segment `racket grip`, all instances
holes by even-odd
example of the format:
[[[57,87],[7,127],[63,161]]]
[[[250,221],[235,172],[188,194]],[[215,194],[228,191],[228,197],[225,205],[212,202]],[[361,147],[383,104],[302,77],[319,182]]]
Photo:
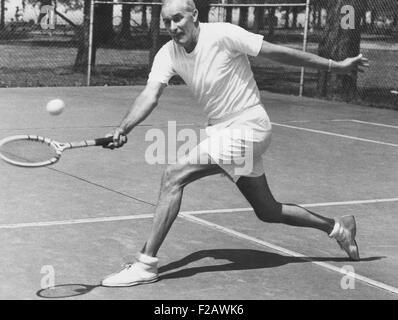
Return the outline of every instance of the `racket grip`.
[[[113,137],[111,136],[109,137],[104,138],[100,138],[93,140],[95,141],[95,145],[98,146],[104,146],[108,144],[109,143],[113,142]]]

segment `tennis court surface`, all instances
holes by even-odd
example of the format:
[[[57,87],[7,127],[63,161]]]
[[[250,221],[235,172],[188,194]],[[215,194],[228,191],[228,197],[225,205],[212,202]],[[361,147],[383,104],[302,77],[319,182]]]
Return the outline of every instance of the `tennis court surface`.
[[[161,280],[152,284],[126,288],[106,288],[98,286],[103,277],[120,269],[123,263],[134,261],[134,254],[140,250],[150,229],[155,204],[157,200],[161,173],[165,165],[146,163],[145,154],[152,142],[145,138],[149,130],[160,129],[167,135],[168,121],[176,121],[177,131],[185,129],[199,131],[206,124],[201,108],[196,104],[185,86],[167,88],[156,110],[129,135],[129,143],[122,148],[114,151],[99,148],[65,151],[61,161],[49,168],[25,169],[0,162],[0,256],[0,299],[46,299],[50,297],[69,299],[191,299],[195,300],[206,299],[398,299],[398,237],[398,113],[394,111],[262,92],[263,101],[273,123],[273,141],[264,159],[268,181],[276,199],[282,202],[300,204],[320,214],[335,217],[354,214],[357,221],[357,238],[362,259],[358,262],[349,261],[334,241],[318,231],[264,223],[256,219],[248,204],[233,183],[220,175],[204,178],[185,188],[181,212],[159,252]],[[16,134],[37,134],[64,141],[101,137],[119,123],[142,87],[91,87],[87,88],[27,88],[1,89],[0,104],[0,138]],[[64,113],[56,117],[47,114],[44,106],[51,98],[62,98],[67,106]],[[57,288],[64,288],[61,296],[50,295]],[[54,284],[55,288],[42,290],[46,284]]]

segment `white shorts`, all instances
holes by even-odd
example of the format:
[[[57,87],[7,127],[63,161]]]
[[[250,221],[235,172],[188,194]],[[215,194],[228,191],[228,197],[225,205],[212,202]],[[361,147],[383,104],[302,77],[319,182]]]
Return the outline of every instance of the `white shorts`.
[[[188,158],[197,160],[199,155],[201,163],[210,159],[210,163],[218,164],[233,181],[236,183],[240,176],[245,176],[256,177],[264,174],[263,158],[262,157],[270,144],[272,132],[270,120],[263,106],[259,105],[254,107],[249,108],[218,121],[209,121],[209,126],[206,127],[206,133],[207,137],[202,141],[189,153]]]

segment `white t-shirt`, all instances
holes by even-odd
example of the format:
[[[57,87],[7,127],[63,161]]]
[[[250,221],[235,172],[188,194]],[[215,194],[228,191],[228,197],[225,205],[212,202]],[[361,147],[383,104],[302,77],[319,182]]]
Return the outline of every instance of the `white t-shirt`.
[[[172,76],[178,74],[185,82],[192,91],[194,96],[203,108],[205,113],[209,119],[220,119],[227,115],[261,104],[260,94],[252,72],[247,55],[255,56],[259,54],[263,40],[263,36],[249,32],[238,26],[228,23],[200,23],[200,31],[197,45],[191,53],[187,53],[183,47],[178,45],[172,40],[165,44],[159,51],[155,57],[148,81],[156,81],[167,84]]]

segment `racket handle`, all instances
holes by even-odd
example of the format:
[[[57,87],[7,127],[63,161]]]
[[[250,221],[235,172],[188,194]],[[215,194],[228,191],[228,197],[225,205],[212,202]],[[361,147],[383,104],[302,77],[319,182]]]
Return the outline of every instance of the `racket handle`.
[[[98,146],[104,146],[108,144],[109,143],[113,142],[113,137],[111,136],[112,137],[100,138],[93,140],[95,141],[95,145]]]

